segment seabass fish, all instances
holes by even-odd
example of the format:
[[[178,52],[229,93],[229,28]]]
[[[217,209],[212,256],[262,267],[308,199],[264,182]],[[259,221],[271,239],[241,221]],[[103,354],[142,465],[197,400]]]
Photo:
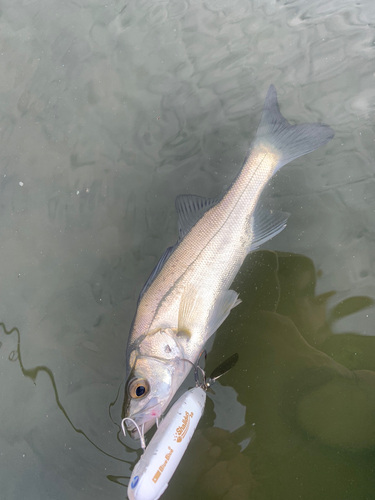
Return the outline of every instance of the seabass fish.
[[[271,85],[267,94],[259,127],[248,156],[232,185],[226,192],[214,199],[191,195],[182,195],[176,198],[176,209],[178,214],[179,236],[177,243],[166,250],[147,281],[140,295],[128,342],[126,355],[127,369],[127,378],[123,408],[123,417],[130,417],[147,431],[164,411],[196,360],[208,338],[213,334],[227,317],[231,309],[240,303],[237,293],[230,287],[247,254],[280,232],[285,226],[289,214],[264,210],[258,202],[263,189],[272,176],[285,164],[326,144],[334,135],[333,130],[327,125],[315,123],[310,124],[290,125],[280,112],[275,87]],[[132,424],[127,427],[133,438],[139,434]]]

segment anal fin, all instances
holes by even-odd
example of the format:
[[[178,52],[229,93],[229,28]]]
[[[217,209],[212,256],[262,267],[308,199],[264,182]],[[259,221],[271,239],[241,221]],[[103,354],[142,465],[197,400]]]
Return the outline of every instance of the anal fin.
[[[287,220],[291,214],[279,211],[267,210],[260,206],[256,208],[253,216],[250,221],[250,228],[251,240],[249,243],[248,252],[255,250],[264,243],[278,234],[285,228]]]

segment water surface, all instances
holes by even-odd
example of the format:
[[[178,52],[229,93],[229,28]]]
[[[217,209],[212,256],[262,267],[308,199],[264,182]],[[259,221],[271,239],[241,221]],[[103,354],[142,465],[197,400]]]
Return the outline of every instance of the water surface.
[[[236,284],[243,301],[219,331],[207,363],[213,368],[227,355],[238,351],[241,359],[208,402],[206,412],[192,445],[164,498],[222,499],[373,499],[375,427],[373,422],[375,353],[373,344],[375,284],[374,80],[374,9],[372,0],[277,1],[241,0],[115,1],[2,0],[0,7],[0,209],[1,343],[0,468],[2,494],[7,500],[124,498],[131,468],[140,453],[137,443],[122,439],[119,429],[126,342],[139,291],[163,250],[174,242],[178,231],[173,199],[182,192],[214,197],[228,186],[239,169],[255,132],[266,91],[272,82],[277,88],[282,112],[291,122],[322,121],[334,127],[336,138],[325,147],[281,169],[264,194],[263,205],[292,213],[286,230],[248,261]]]

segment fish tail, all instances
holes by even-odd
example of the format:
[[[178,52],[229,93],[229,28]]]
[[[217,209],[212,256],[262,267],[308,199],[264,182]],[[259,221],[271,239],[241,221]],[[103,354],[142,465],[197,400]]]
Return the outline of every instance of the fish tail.
[[[277,150],[278,155],[280,155],[274,173],[284,165],[299,157],[315,150],[329,142],[334,136],[334,132],[328,125],[317,123],[307,123],[296,125],[292,125],[284,118],[279,109],[275,87],[272,84],[269,89],[265,100],[261,122],[258,128],[256,138],[256,143],[267,143]]]

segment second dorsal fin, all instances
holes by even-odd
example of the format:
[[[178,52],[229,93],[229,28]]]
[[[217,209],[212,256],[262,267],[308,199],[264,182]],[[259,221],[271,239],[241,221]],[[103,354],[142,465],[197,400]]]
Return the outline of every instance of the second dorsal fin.
[[[176,198],[175,204],[178,217],[179,241],[184,237],[205,213],[211,208],[216,205],[219,200],[217,199],[211,199],[195,195],[181,195]]]

